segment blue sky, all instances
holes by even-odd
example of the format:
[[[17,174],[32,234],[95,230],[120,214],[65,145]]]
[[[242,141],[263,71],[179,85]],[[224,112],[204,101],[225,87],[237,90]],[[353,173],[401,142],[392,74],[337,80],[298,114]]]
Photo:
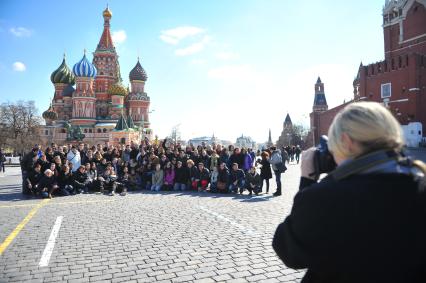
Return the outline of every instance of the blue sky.
[[[173,126],[179,124],[183,138],[215,134],[219,138],[233,141],[242,134],[250,136],[260,143],[265,141],[271,127],[273,140],[277,139],[282,130],[282,124],[288,111],[294,122],[308,124],[308,115],[312,108],[314,84],[319,75],[324,83],[329,107],[333,107],[352,97],[352,82],[360,62],[367,64],[383,59],[382,7],[385,0],[334,1],[330,0],[316,1],[261,0],[151,1],[97,1],[70,1],[0,0],[0,102],[22,99],[35,101],[40,113],[47,109],[54,89],[49,76],[61,63],[62,55],[66,51],[68,65],[72,67],[82,57],[84,48],[88,50],[90,61],[103,29],[102,12],[108,3],[112,12],[111,29],[119,57],[124,84],[128,85],[128,73],[136,63],[138,54],[148,75],[145,90],[151,98],[151,123],[155,133],[162,137],[169,134]]]

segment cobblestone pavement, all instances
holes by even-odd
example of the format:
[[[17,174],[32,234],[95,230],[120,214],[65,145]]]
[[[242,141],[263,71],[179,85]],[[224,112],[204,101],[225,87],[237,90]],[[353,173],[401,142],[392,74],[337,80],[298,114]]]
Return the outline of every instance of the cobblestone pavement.
[[[0,282],[29,281],[34,282],[193,282],[299,282],[305,272],[286,268],[271,247],[272,237],[276,227],[290,211],[294,195],[297,191],[299,179],[299,165],[290,165],[288,170],[283,176],[283,196],[274,198],[269,194],[251,198],[247,195],[216,195],[208,193],[188,192],[181,193],[167,192],[151,193],[146,191],[131,193],[127,196],[81,195],[55,198],[44,202],[39,199],[23,199],[20,193],[20,173],[18,168],[7,168],[6,176],[0,172],[0,245],[18,228],[22,229],[0,256]],[[23,228],[19,225],[29,215],[34,215]],[[275,182],[271,178],[271,191],[275,191]],[[51,253],[50,260],[46,265],[46,252]],[[60,228],[54,225],[62,215]],[[52,236],[56,231],[57,237],[52,241]]]

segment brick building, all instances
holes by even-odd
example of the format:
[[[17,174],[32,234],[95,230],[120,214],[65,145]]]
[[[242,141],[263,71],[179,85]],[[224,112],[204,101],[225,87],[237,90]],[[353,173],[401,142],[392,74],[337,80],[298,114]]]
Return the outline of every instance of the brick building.
[[[313,111],[310,115],[311,121],[311,133],[313,142],[317,143],[320,135],[327,134],[328,129],[334,117],[344,106],[353,101],[374,101],[382,103],[391,111],[402,125],[417,122],[426,126],[426,0],[399,0],[395,1],[386,1],[383,10],[384,60],[364,66],[361,62],[353,83],[354,93],[353,100],[329,110],[325,98],[324,87],[320,79],[315,86],[315,95]],[[421,136],[423,130],[419,130],[417,134]]]

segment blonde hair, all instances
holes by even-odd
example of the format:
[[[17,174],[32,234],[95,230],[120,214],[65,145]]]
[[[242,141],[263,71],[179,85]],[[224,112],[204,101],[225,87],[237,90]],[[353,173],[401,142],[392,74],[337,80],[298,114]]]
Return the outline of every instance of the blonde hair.
[[[328,144],[330,151],[341,156],[349,157],[353,158],[366,153],[382,149],[393,149],[398,150],[402,148],[404,141],[401,126],[391,113],[386,108],[380,104],[375,102],[356,102],[348,105],[336,115],[328,131],[329,142]],[[342,142],[342,134],[346,133],[352,140],[359,144],[361,152],[355,153],[349,151]]]

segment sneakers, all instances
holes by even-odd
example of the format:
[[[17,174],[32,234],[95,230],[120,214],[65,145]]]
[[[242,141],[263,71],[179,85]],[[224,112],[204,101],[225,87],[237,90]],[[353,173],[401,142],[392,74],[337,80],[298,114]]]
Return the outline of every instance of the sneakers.
[[[109,196],[114,196],[115,194],[115,192],[113,191],[109,193]]]
[[[277,192],[273,193],[273,195],[274,197],[281,196],[281,192]]]

